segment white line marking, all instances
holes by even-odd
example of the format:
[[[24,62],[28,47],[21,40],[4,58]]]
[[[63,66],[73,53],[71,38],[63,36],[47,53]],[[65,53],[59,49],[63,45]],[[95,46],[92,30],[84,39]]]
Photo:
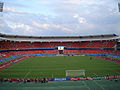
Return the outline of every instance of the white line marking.
[[[120,74],[120,72],[115,72],[119,74]]]
[[[31,71],[27,72],[25,76],[23,77],[26,78],[27,77],[30,72]]]
[[[94,80],[92,81],[97,85],[103,90],[105,90],[105,88],[99,84]]]
[[[89,86],[84,82],[86,81],[83,81],[84,85],[89,89],[87,90],[91,90]]]
[[[92,73],[96,76],[99,76],[95,73]]]

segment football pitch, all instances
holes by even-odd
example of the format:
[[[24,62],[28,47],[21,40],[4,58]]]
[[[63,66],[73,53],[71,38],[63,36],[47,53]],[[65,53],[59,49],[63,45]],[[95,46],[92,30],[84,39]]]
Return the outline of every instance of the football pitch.
[[[11,82],[13,83],[9,82],[0,82],[0,90],[120,90],[120,81],[117,81],[117,82],[113,80],[87,80],[83,81],[56,81],[52,82],[54,81],[49,81],[48,83],[44,83],[43,85],[43,83],[27,82],[28,83],[20,82]]]
[[[92,77],[93,76],[99,76],[116,75],[120,75],[120,64],[118,63],[113,62],[109,61],[94,57],[93,56],[91,60],[90,57],[91,56],[51,56],[47,57],[31,57],[26,59],[22,61],[12,65],[0,71],[0,77],[3,78],[45,78],[43,77],[52,78],[62,78],[66,77],[65,72],[67,70],[85,70],[85,75],[88,76]]]

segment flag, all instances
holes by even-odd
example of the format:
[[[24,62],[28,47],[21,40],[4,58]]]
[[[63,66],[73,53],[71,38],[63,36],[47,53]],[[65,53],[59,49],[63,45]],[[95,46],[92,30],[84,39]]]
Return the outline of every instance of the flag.
[[[1,3],[0,1],[0,12],[3,12],[3,4],[5,3]]]

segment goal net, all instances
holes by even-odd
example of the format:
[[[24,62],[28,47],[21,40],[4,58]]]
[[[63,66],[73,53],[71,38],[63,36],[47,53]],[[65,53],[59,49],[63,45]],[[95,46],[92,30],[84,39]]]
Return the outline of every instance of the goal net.
[[[85,76],[85,70],[66,70],[66,77],[74,77]]]

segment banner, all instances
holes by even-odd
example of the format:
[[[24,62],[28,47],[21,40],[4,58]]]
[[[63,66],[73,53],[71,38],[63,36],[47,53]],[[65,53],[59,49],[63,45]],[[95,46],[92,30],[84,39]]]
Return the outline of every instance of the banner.
[[[53,81],[62,81],[69,80],[69,78],[53,78]]]

